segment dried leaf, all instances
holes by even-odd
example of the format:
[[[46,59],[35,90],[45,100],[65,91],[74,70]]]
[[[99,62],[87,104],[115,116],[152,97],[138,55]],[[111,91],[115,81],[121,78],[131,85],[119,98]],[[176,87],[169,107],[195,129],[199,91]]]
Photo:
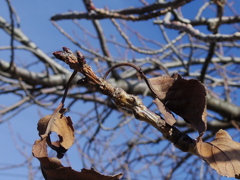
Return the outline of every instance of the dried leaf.
[[[98,179],[105,180],[116,180],[121,178],[123,174],[119,174],[111,176],[107,176],[103,175],[96,171],[92,168],[91,170],[84,169],[80,172],[74,170],[70,167],[65,167],[62,165],[60,160],[56,158],[49,158],[47,153],[46,138],[40,140],[38,140],[34,143],[32,151],[33,155],[40,161],[43,175],[46,180],[70,180],[68,179],[75,180],[80,180],[78,179],[85,180],[100,180]]]
[[[62,113],[58,112],[57,112],[52,115],[48,115],[40,119],[38,123],[38,128],[39,134],[43,139],[46,135],[47,137],[47,141],[48,145],[58,153],[58,157],[63,157],[63,154],[73,145],[74,141],[74,131],[70,117],[65,117]],[[54,132],[58,134],[59,138],[59,141],[55,142],[51,142],[51,140],[48,135],[45,134],[48,127],[50,131],[50,132]]]
[[[82,169],[82,171],[80,172],[74,170],[70,167],[65,167],[60,163],[59,165],[60,160],[59,160],[56,158],[42,158],[44,159],[40,159],[41,164],[41,168],[45,179],[50,180],[70,180],[68,179],[75,180],[100,180],[98,179],[105,180],[117,180],[121,178],[123,174],[119,174],[111,176],[103,175],[96,171],[92,168],[91,170],[86,169]]]
[[[74,170],[70,167],[63,167],[62,165],[60,166],[55,168],[46,168],[42,166],[41,168],[44,175],[45,179],[50,180],[70,180],[68,179],[75,180],[100,180],[98,179],[105,180],[116,180],[121,178],[122,176],[122,174],[112,175],[114,176],[109,176],[103,175],[96,171],[92,168],[91,170],[86,169],[82,169],[82,171],[80,172]],[[52,158],[46,158],[44,163],[48,162],[48,166],[50,166],[52,167]],[[43,160],[44,159],[40,160],[43,161]],[[56,159],[55,157],[54,159]],[[46,161],[47,160],[49,161]]]
[[[166,95],[168,91],[175,81],[177,79],[176,74],[171,75],[173,76],[162,76],[151,78],[148,79],[151,84],[152,88],[153,88],[155,93],[160,100],[163,101],[166,97]]]
[[[211,142],[202,142],[202,141],[201,137],[198,138],[197,145],[197,149],[199,154],[201,158],[208,162],[211,167],[217,171],[220,175],[230,177],[240,178],[240,143],[233,141],[230,135],[224,130],[219,130],[216,134],[216,138]]]
[[[46,138],[38,140],[36,140],[33,146],[32,151],[34,157],[38,158],[47,157],[48,155],[47,151]]]
[[[206,90],[204,86],[198,80],[194,79],[187,80],[182,78],[180,74],[174,74],[171,76],[165,76],[153,78],[150,78],[149,81],[154,91],[157,96],[163,103],[168,109],[180,116],[187,122],[191,124],[199,133],[205,132],[206,128]]]
[[[156,104],[159,110],[163,115],[165,119],[165,120],[168,124],[172,126],[176,121],[176,120],[170,111],[167,109],[166,108],[160,100],[156,98],[153,102]]]

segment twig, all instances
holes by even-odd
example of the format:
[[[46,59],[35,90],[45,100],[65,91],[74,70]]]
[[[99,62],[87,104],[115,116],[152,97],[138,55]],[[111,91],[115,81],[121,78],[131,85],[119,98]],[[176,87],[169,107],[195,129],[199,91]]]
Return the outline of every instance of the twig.
[[[8,70],[7,71],[11,68],[14,68],[14,21],[13,14],[13,10],[10,0],[6,0],[8,5],[10,14],[11,26],[11,38],[10,42],[11,48],[11,59]]]
[[[111,18],[122,19],[132,21],[137,21],[150,19],[165,14],[173,9],[176,9],[192,1],[193,0],[175,0],[173,1],[167,2],[162,3],[158,2],[151,4],[150,5],[137,8],[129,8],[121,10],[111,11],[109,11],[105,9],[98,9],[94,7],[94,8],[90,9],[94,11],[97,13],[91,13],[73,12],[61,14],[58,14],[51,17],[51,20],[55,21],[59,20],[68,19],[100,19]],[[136,14],[140,15],[138,16],[134,15]]]
[[[107,75],[114,69],[121,66],[129,66],[135,69],[139,73],[146,83],[151,92],[153,93],[156,98],[157,96],[152,86],[151,87],[151,83],[149,83],[148,79],[141,69],[141,68],[138,67],[133,64],[129,63],[120,63],[122,64],[118,64],[110,68],[105,74],[103,78],[104,79],[106,79]]]
[[[209,34],[211,35],[205,34],[194,28],[193,27],[191,24],[182,23],[178,21],[166,21],[158,20],[153,22],[156,24],[162,24],[166,27],[170,29],[173,29],[185,32],[198,39],[205,42],[219,42],[228,41],[232,42],[233,41],[240,40],[240,33],[238,32],[233,33],[235,34]]]
[[[214,52],[216,45],[216,43],[214,42],[210,44],[209,50],[205,61],[201,71],[201,75],[200,75],[199,79],[203,84],[207,70],[208,67],[211,61],[215,51]]]

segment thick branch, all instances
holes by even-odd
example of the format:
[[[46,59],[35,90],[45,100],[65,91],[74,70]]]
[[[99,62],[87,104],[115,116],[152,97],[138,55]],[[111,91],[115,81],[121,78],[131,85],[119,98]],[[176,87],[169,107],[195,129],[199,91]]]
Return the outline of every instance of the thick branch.
[[[213,96],[209,96],[207,97],[208,101],[208,107],[209,109],[214,111],[227,118],[235,120],[240,121],[240,107],[230,103],[217,98],[211,97]]]
[[[59,20],[68,19],[95,19],[116,18],[128,20],[132,21],[145,20],[154,17],[156,17],[169,11],[177,8],[192,1],[193,0],[176,0],[168,2],[165,3],[157,2],[150,5],[138,8],[129,8],[121,10],[118,10],[114,11],[114,10],[110,11],[103,9],[97,9],[94,7],[92,7],[92,10],[96,11],[97,13],[74,12],[69,12],[55,15],[51,17],[51,20],[55,21]],[[132,14],[138,14],[141,16],[135,16]],[[145,14],[145,13],[149,13],[150,14]],[[159,10],[162,9],[164,10]]]
[[[28,70],[24,68],[16,67],[14,68],[8,69],[8,68],[10,64],[10,63],[7,62],[0,59],[0,71],[2,72],[6,72],[3,74],[4,73],[0,74],[5,76],[5,77],[14,79],[18,80],[18,78],[20,78],[26,83],[33,86],[36,85],[40,85],[50,87],[61,86],[67,83],[68,79],[71,75],[71,73],[65,74],[53,75],[49,75],[41,73],[36,73]],[[9,70],[7,71],[6,71],[7,69]]]
[[[13,35],[14,39],[18,41],[25,46],[29,48],[30,48],[31,52],[42,61],[45,63],[49,64],[49,66],[53,69],[59,71],[57,72],[66,73],[70,73],[69,71],[64,68],[60,65],[58,64],[51,58],[47,55],[40,49],[38,48],[36,44],[31,41],[19,28],[14,28],[14,33]],[[0,18],[0,28],[1,28],[7,33],[10,35],[12,34],[11,32],[12,26],[8,23],[1,17]]]
[[[173,21],[167,20],[161,21],[163,20],[158,20],[153,22],[156,24],[161,24],[170,29],[173,29],[185,32],[196,38],[205,42],[214,42],[233,41],[240,40],[240,33],[238,32],[233,33],[235,34],[209,34],[211,35],[205,34],[194,28],[193,27],[191,24],[186,23],[182,23],[179,21]]]

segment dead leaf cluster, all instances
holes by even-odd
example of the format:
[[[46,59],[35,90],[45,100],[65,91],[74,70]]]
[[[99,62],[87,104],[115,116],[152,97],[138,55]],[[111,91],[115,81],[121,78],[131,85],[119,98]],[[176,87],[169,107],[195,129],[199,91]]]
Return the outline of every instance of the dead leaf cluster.
[[[198,80],[192,79],[188,80],[184,79],[178,74],[174,74],[171,76],[163,76],[149,79],[152,88],[157,97],[154,102],[157,106],[159,110],[163,115],[166,121],[169,125],[173,125],[177,121],[171,113],[171,111],[182,117],[186,122],[191,124],[194,129],[198,131],[200,135],[197,139],[197,143],[196,148],[199,155],[205,161],[222,176],[240,178],[240,143],[233,141],[231,137],[227,132],[223,130],[219,130],[216,134],[216,138],[211,142],[203,142],[202,137],[207,128],[206,117],[206,90],[203,84],[201,84]]]
[[[233,177],[240,178],[240,144],[232,140],[232,139],[227,132],[223,130],[219,130],[214,141],[206,143],[202,141],[202,137],[207,128],[207,124],[206,117],[207,114],[206,109],[206,98],[207,92],[205,87],[199,80],[193,79],[185,80],[181,75],[176,73],[171,76],[161,76],[148,79],[143,73],[141,69],[132,64],[126,63],[122,63],[113,67],[105,74],[104,79],[108,74],[109,72],[115,68],[121,66],[129,66],[134,68],[139,72],[146,82],[149,88],[155,96],[155,100],[153,101],[157,106],[159,110],[164,117],[166,123],[172,126],[177,122],[172,112],[180,116],[196,130],[199,132],[199,136],[197,142],[196,148],[199,155],[205,161],[222,176]]]
[[[112,67],[106,74],[103,79],[97,77],[90,67],[86,63],[84,56],[79,51],[76,57],[69,49],[64,47],[62,51],[58,51],[53,53],[57,58],[67,63],[75,71],[71,77],[69,84],[77,72],[81,73],[85,76],[85,80],[94,87],[110,97],[115,98],[116,104],[120,107],[130,109],[133,105],[135,108],[135,116],[146,118],[154,116],[154,113],[143,114],[148,110],[143,108],[143,104],[139,103],[140,99],[129,96],[126,92],[119,88],[114,88],[109,84],[106,83],[105,78],[108,73],[113,69],[120,66],[125,65],[133,67],[139,72],[146,82],[149,88],[155,96],[154,102],[163,116],[166,123],[171,127],[175,124],[176,120],[172,112],[180,116],[196,130],[200,133],[196,142],[193,140],[196,145],[195,153],[205,161],[222,176],[233,177],[240,178],[240,143],[233,141],[229,134],[225,130],[220,130],[216,134],[216,138],[211,142],[203,142],[202,137],[207,128],[206,115],[206,97],[207,93],[206,89],[202,83],[195,79],[184,79],[181,75],[176,73],[171,76],[163,76],[147,79],[141,69],[129,63],[125,63]],[[119,174],[112,176],[108,176],[102,175],[93,169],[89,170],[83,169],[80,173],[68,167],[64,167],[61,163],[59,159],[48,157],[47,149],[47,145],[57,152],[57,157],[62,158],[64,154],[74,143],[74,131],[70,117],[65,117],[63,105],[66,97],[68,86],[66,88],[63,99],[59,106],[52,115],[48,115],[40,119],[38,123],[38,128],[40,139],[34,142],[32,151],[33,155],[40,161],[42,172],[45,178],[49,180],[61,180],[70,179],[93,180],[97,179],[106,180],[113,180],[121,178],[123,174]],[[59,141],[51,142],[51,133],[55,132],[59,136]],[[126,102],[120,102],[126,96]]]
[[[55,110],[57,111],[51,115],[47,115],[39,120],[37,130],[38,128],[40,139],[35,141],[32,150],[33,156],[37,158],[40,161],[42,173],[46,180],[80,180],[78,179],[85,180],[116,180],[122,177],[122,174],[118,174],[113,176],[106,176],[101,174],[93,169],[88,170],[84,169],[80,172],[74,170],[70,167],[64,167],[59,159],[63,157],[65,152],[73,145],[74,141],[74,130],[72,124],[71,117],[65,117],[63,114],[64,109],[59,110]],[[48,157],[47,145],[57,152],[58,158],[55,158]],[[58,133],[59,141],[52,142],[50,137],[52,132]]]

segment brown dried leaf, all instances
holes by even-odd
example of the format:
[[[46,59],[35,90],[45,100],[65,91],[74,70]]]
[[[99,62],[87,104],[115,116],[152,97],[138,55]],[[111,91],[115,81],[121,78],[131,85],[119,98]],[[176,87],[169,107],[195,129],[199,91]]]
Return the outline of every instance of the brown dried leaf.
[[[55,158],[42,158],[44,159],[40,159],[41,164],[41,168],[45,179],[50,180],[70,180],[68,179],[75,180],[100,180],[98,179],[105,180],[117,180],[121,178],[122,176],[122,174],[112,175],[114,176],[109,176],[103,175],[96,171],[92,168],[91,170],[86,169],[82,169],[82,171],[80,172],[74,170],[70,167],[64,167],[61,163],[59,159]]]
[[[48,155],[47,151],[46,138],[38,140],[36,140],[33,146],[32,151],[33,156],[37,158],[47,157]]]
[[[151,84],[152,88],[153,88],[155,93],[160,100],[163,101],[166,97],[166,95],[168,91],[173,84],[177,78],[176,79],[176,74],[171,75],[173,76],[162,76],[151,78],[148,79]]]
[[[170,111],[167,109],[166,108],[161,101],[157,98],[153,101],[155,104],[156,104],[159,110],[163,115],[165,119],[165,120],[168,124],[172,126],[176,121],[176,120]]]
[[[54,168],[46,168],[42,166],[42,171],[45,178],[45,179],[50,180],[70,180],[68,179],[75,180],[100,180],[98,179],[105,180],[116,180],[121,178],[123,174],[119,174],[111,176],[107,176],[103,175],[96,171],[92,168],[91,170],[86,169],[82,169],[82,171],[80,172],[74,170],[70,167],[63,167],[61,163],[61,166]],[[54,158],[45,158],[44,161],[45,165],[47,161],[48,165],[49,166],[53,167],[52,166],[52,164],[51,164],[53,160],[52,159]],[[40,160],[43,161],[43,160],[44,159]],[[56,159],[55,157],[54,159]]]
[[[216,134],[216,138],[211,142],[202,142],[202,141],[201,137],[198,138],[197,145],[197,149],[199,154],[201,158],[208,162],[211,167],[217,171],[220,175],[230,177],[240,178],[240,143],[233,141],[230,135],[224,130],[219,130]]]
[[[65,117],[62,113],[58,112],[57,112],[52,115],[48,115],[40,119],[38,123],[38,127],[39,135],[43,138],[45,138],[46,134],[46,129],[49,128],[50,132],[54,132],[58,134],[59,138],[59,141],[55,142],[51,142],[51,140],[47,134],[47,141],[48,145],[58,153],[58,157],[62,157],[65,152],[73,145],[74,141],[74,130],[72,124],[71,118],[69,117]]]
[[[180,74],[174,74],[171,76],[165,76],[153,78],[150,78],[149,81],[154,91],[157,96],[163,103],[168,109],[180,116],[187,122],[191,124],[199,133],[205,132],[206,128],[206,90],[203,84],[201,84],[198,80],[194,79],[187,80],[182,78]]]
[[[106,176],[99,173],[92,168],[91,170],[84,169],[80,172],[74,170],[70,167],[65,167],[62,165],[60,160],[56,158],[49,158],[47,153],[46,138],[40,140],[38,140],[34,143],[32,151],[33,155],[40,161],[42,172],[45,179],[50,180],[67,180],[71,179],[72,180],[80,180],[78,179],[85,180],[100,180],[98,179],[105,180],[116,180],[121,178],[123,174],[119,174],[111,176]]]
[[[39,131],[39,135],[41,138],[41,135],[44,135],[46,131],[49,121],[52,116],[53,115],[47,115],[45,116],[39,120],[37,126],[37,130]]]

